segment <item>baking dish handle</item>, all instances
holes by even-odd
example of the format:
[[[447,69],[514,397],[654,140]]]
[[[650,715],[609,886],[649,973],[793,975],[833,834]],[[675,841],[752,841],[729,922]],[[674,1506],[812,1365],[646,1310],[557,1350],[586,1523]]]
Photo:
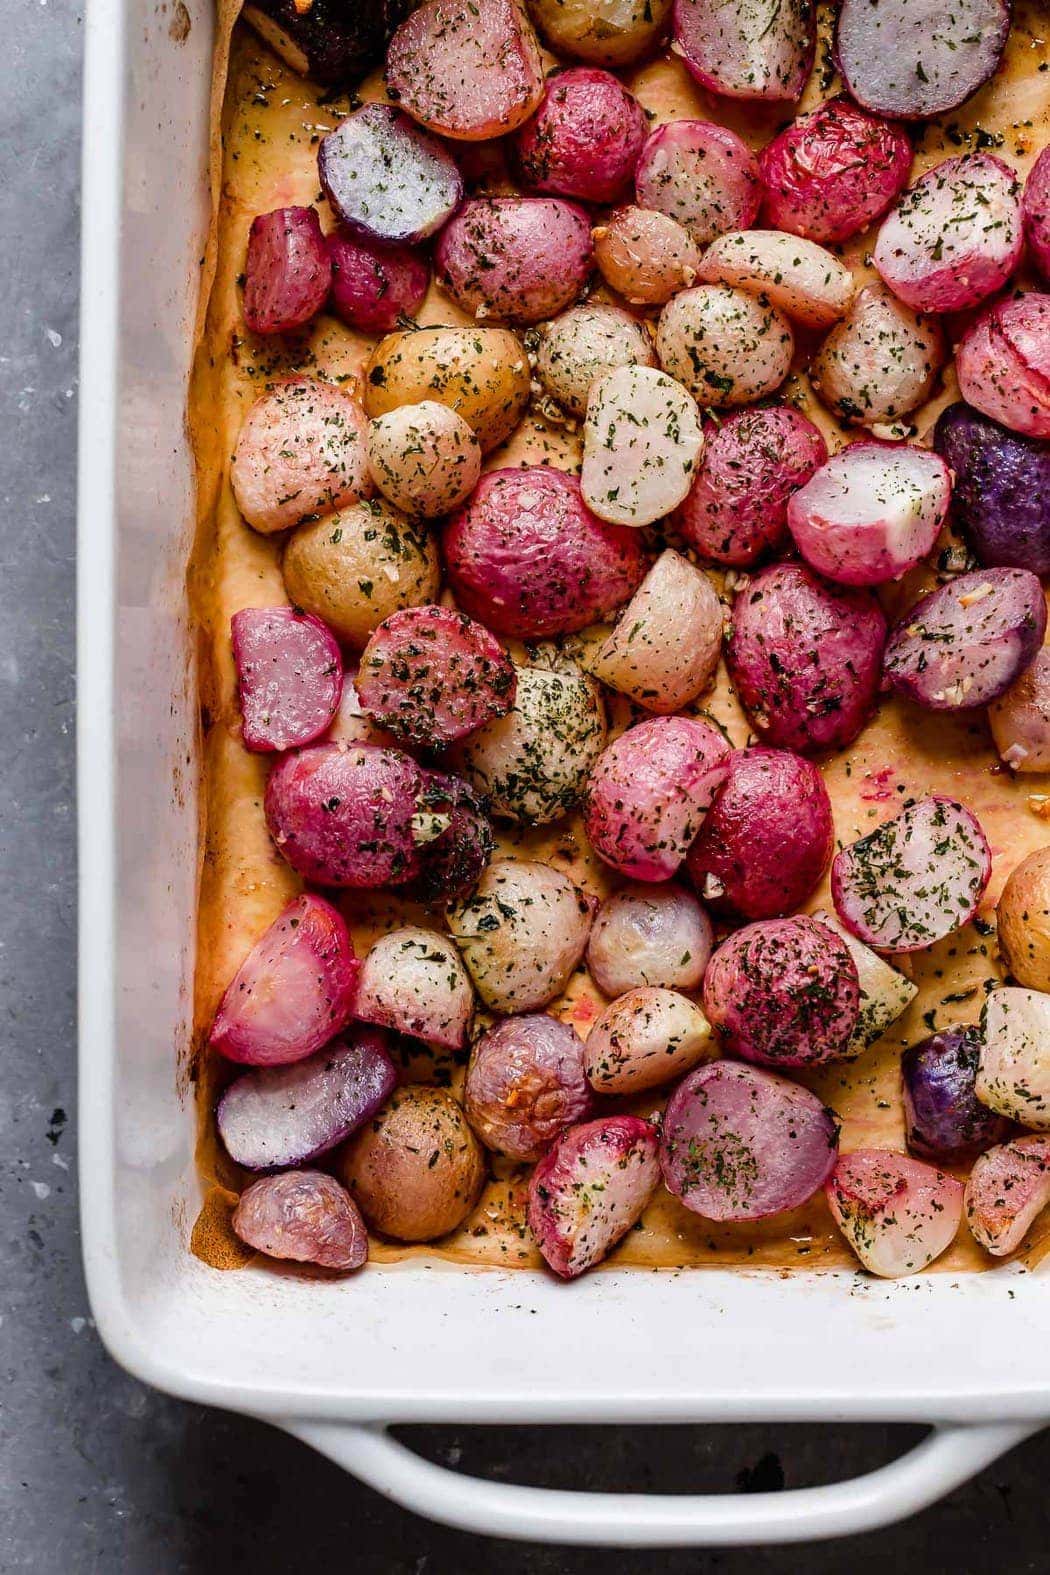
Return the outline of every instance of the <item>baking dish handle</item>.
[[[1044,1425],[1029,1423],[939,1426],[909,1452],[884,1467],[852,1479],[823,1486],[765,1493],[700,1496],[579,1492],[509,1484],[473,1478],[428,1462],[389,1435],[383,1426],[320,1421],[284,1422],[280,1424],[387,1498],[427,1518],[461,1530],[512,1539],[548,1543],[642,1547],[774,1544],[838,1537],[881,1527],[912,1515],[960,1485]]]

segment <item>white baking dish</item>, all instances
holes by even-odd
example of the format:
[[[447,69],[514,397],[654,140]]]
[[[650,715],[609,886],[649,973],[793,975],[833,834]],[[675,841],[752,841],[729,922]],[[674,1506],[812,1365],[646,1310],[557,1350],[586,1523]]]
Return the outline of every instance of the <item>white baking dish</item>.
[[[148,1382],[181,1396],[273,1419],[398,1501],[450,1524],[522,1538],[620,1544],[733,1543],[828,1537],[886,1523],[933,1500],[1050,1418],[1050,1276],[1007,1269],[981,1276],[881,1284],[843,1273],[823,1275],[597,1273],[569,1288],[532,1274],[459,1271],[418,1262],[330,1285],[261,1271],[221,1274],[186,1251],[199,1196],[192,1155],[193,1099],[176,1072],[188,1036],[197,834],[193,760],[196,704],[181,583],[193,509],[184,410],[200,250],[207,220],[206,139],[212,0],[190,0],[188,36],[181,7],[142,8],[126,0],[91,0],[88,11],[84,170],[79,543],[81,1180],[84,1247],[91,1301],[101,1334],[118,1362]],[[722,1498],[580,1495],[477,1482],[424,1463],[382,1432],[389,1422],[717,1422],[756,1420],[923,1420],[937,1430],[902,1461],[860,1480],[797,1492]]]

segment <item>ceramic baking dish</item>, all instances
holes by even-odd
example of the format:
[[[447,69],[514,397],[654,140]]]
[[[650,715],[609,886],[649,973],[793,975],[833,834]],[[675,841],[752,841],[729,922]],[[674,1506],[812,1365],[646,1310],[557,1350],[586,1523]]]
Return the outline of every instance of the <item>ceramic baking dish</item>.
[[[192,1094],[182,1073],[189,1030],[197,854],[195,683],[182,586],[192,520],[192,479],[184,416],[201,253],[208,217],[207,146],[212,37],[211,0],[142,7],[125,0],[91,0],[88,10],[84,156],[79,548],[80,1034],[81,1187],[84,1249],[91,1301],[101,1335],[117,1361],[144,1380],[173,1394],[274,1420],[395,1500],[452,1525],[514,1537],[621,1545],[773,1542],[839,1535],[902,1518],[959,1483],[1050,1418],[1050,1275],[1005,1268],[994,1274],[877,1283],[855,1275],[599,1272],[569,1287],[527,1272],[468,1271],[418,1260],[331,1284],[260,1271],[221,1273],[189,1255],[187,1234],[198,1205]],[[904,1421],[932,1423],[934,1432],[906,1457],[868,1477],[807,1490],[736,1498],[581,1495],[475,1481],[424,1463],[383,1431],[390,1423]]]

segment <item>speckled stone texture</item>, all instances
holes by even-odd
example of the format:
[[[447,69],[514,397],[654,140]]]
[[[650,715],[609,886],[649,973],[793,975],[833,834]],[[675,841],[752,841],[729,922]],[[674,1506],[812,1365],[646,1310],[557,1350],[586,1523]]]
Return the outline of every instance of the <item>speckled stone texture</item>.
[[[320,1568],[375,1575],[608,1575],[612,1571],[691,1575],[702,1571],[882,1575],[887,1569],[968,1572],[1045,1570],[1050,1433],[1037,1438],[962,1491],[904,1527],[842,1544],[736,1553],[576,1551],[491,1543],[435,1528],[389,1505],[299,1444],[260,1424],[179,1404],[143,1388],[112,1365],[93,1332],[81,1276],[76,1216],[74,1036],[73,587],[78,124],[81,17],[62,0],[0,0],[6,66],[0,103],[0,360],[2,531],[0,590],[0,996],[5,1027],[0,1057],[0,1571],[55,1575],[280,1575]],[[873,1468],[919,1436],[913,1428],[732,1428],[724,1429],[407,1429],[424,1454],[499,1479],[593,1488],[751,1491],[812,1483]]]

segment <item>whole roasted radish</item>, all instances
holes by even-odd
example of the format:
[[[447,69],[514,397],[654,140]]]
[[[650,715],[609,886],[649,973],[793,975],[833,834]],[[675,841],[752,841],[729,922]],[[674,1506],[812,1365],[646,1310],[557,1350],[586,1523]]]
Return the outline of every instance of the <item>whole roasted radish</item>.
[[[473,430],[462,416],[437,401],[424,401],[416,405],[404,406],[376,418],[370,425],[368,440],[369,469],[376,486],[391,502],[411,515],[429,517],[446,514],[463,503],[476,486],[481,470],[481,447]]]
[[[1013,868],[1003,888],[997,907],[998,945],[1006,970],[1016,983],[1027,988],[1050,992],[1050,845],[1044,845],[1030,854]]]
[[[751,403],[775,392],[788,374],[795,345],[788,319],[766,298],[723,285],[704,284],[677,294],[662,311],[657,330],[657,353],[662,367],[685,386],[701,405],[714,409],[727,409]]]
[[[562,994],[585,949],[593,913],[592,902],[558,871],[535,860],[499,859],[490,864],[469,896],[448,908],[448,924],[483,1003],[493,1011],[509,1015],[538,1010]]]
[[[413,118],[431,130],[447,137],[469,141],[491,138],[512,131],[528,118],[542,99],[544,84],[538,40],[521,7],[512,0],[427,0],[407,17],[392,37],[386,56],[386,79],[393,98]]]
[[[918,314],[883,288],[869,287],[860,292],[847,314],[828,334],[808,369],[811,383],[821,400],[847,424],[869,426],[901,420],[929,398],[948,353],[938,318]]]
[[[1044,647],[1002,697],[989,707],[989,723],[999,755],[1012,771],[1025,774],[1050,770],[1050,648]]]
[[[368,1256],[367,1232],[356,1204],[333,1177],[320,1171],[297,1170],[258,1179],[243,1192],[231,1219],[233,1231],[243,1242],[270,1257],[308,1263],[343,1273],[360,1268]]]
[[[416,926],[402,926],[378,938],[362,961],[354,1010],[357,1018],[446,1048],[461,1049],[466,1042],[474,1010],[473,989],[459,953],[447,936]]]
[[[430,277],[429,263],[420,252],[408,246],[387,246],[347,231],[337,231],[327,236],[326,241],[332,272],[330,307],[339,318],[349,326],[367,334],[384,335],[395,329],[400,319],[414,317],[425,299]]]
[[[307,324],[325,304],[331,284],[331,264],[316,210],[306,207],[291,207],[256,216],[250,230],[244,273],[243,311],[245,324],[252,333],[270,335],[286,333]]]
[[[502,196],[469,198],[441,232],[435,252],[436,279],[462,309],[479,320],[491,318],[526,326],[550,318],[576,300],[586,282],[592,259],[591,229],[585,211],[577,204],[559,198]]]
[[[638,1117],[618,1114],[571,1128],[557,1140],[535,1168],[529,1184],[528,1225],[548,1266],[562,1278],[573,1279],[606,1256],[640,1217],[659,1180],[658,1143],[655,1127]]]
[[[702,980],[712,949],[712,926],[704,909],[691,892],[674,882],[651,884],[636,882],[627,884],[602,903],[593,923],[587,950],[587,966],[595,982],[608,997],[616,997],[641,986],[687,991],[696,989]]]
[[[663,305],[678,291],[695,283],[700,256],[700,248],[686,229],[672,216],[644,206],[627,205],[618,209],[592,231],[595,263],[606,282],[632,305]]]
[[[478,1039],[472,1050],[464,1091],[465,1110],[471,1126],[487,1147],[520,1162],[537,1161],[564,1129],[590,1116],[594,1103],[584,1068],[584,1047],[574,1028],[548,1015],[536,1012],[499,1021]]]
[[[605,374],[622,366],[653,366],[656,359],[651,337],[643,325],[623,309],[609,305],[586,305],[573,307],[548,325],[537,354],[536,372],[546,391],[570,414],[581,418],[586,415],[588,399],[592,385]]]
[[[952,1245],[962,1217],[963,1187],[959,1181],[932,1166],[888,1150],[869,1148],[842,1155],[826,1185],[829,1207],[843,1235],[866,1269],[880,1277],[895,1278],[920,1272]]]

